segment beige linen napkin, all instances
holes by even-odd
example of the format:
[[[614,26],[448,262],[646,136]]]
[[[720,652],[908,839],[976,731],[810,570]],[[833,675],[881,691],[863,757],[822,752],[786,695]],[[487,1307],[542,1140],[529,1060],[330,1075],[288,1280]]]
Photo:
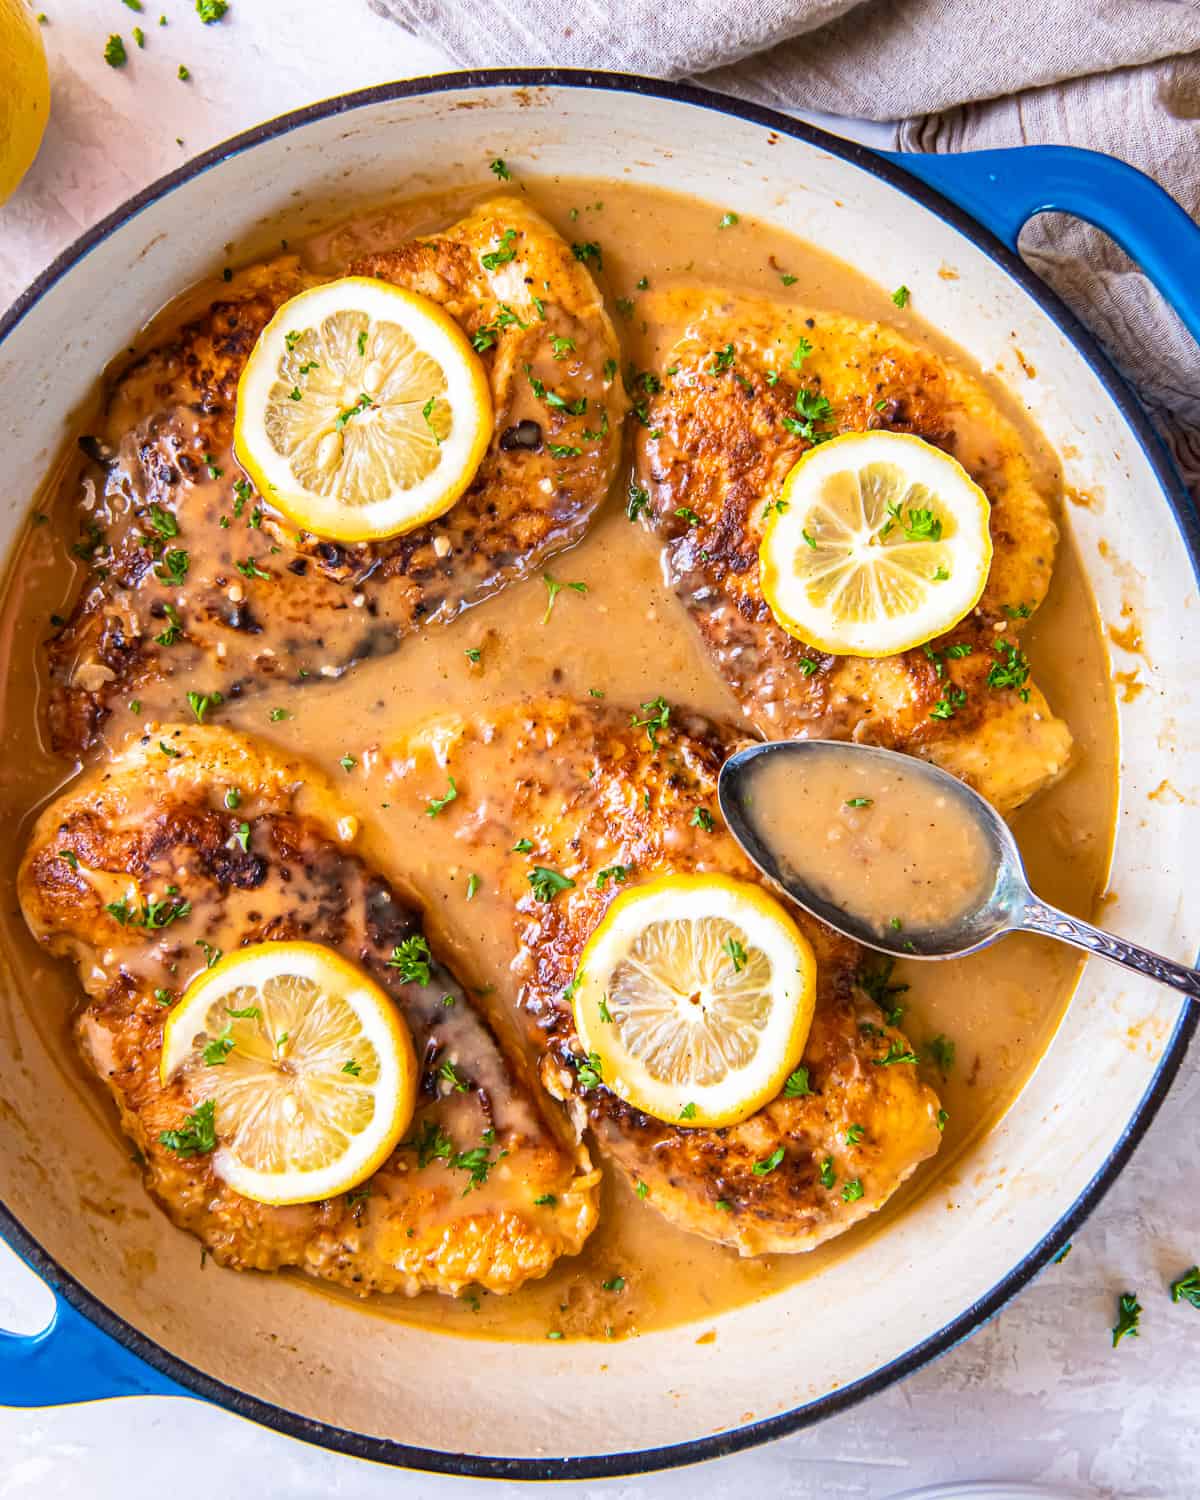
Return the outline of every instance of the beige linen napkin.
[[[1200,0],[743,0],[675,0],[493,0],[482,12],[476,0],[369,0],[373,8],[436,43],[461,65],[590,67],[693,80],[785,110],[806,109],[897,122],[898,144],[905,150],[946,151],[1045,142],[1085,146],[1117,155],[1155,176],[1200,220]],[[1106,343],[1154,413],[1194,493],[1200,501],[1200,350],[1132,263],[1101,233],[1066,217],[1042,216],[1026,229],[1021,251]]]

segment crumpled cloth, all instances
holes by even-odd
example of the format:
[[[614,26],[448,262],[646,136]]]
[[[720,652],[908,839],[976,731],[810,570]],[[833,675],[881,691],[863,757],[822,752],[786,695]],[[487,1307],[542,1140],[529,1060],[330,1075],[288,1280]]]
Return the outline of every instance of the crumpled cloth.
[[[458,65],[589,67],[689,80],[777,107],[897,122],[897,146],[914,151],[955,151],[1048,142],[1108,151],[1151,174],[1200,220],[1200,0],[747,0],[737,5],[725,0],[493,0],[481,11],[477,0],[368,0],[374,9],[441,47]],[[1026,259],[1086,321],[1139,389],[1195,496],[1200,503],[1200,350],[1134,264],[1099,231],[1065,216],[1041,215],[1027,227],[1020,246]]]

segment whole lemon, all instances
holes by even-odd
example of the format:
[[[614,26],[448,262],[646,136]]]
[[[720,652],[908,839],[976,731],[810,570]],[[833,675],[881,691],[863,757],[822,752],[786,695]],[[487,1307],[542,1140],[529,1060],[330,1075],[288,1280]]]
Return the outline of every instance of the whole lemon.
[[[49,73],[39,25],[25,0],[0,0],[0,205],[10,197],[37,154],[49,115],[50,105]]]

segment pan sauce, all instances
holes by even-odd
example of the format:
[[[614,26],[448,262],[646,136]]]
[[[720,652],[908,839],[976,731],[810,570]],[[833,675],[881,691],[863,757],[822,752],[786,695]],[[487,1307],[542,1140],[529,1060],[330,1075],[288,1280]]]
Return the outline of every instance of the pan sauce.
[[[263,696],[227,704],[221,721],[302,752],[332,776],[362,822],[368,857],[397,872],[428,902],[431,931],[467,984],[494,986],[488,1005],[500,1016],[508,993],[511,926],[499,901],[493,901],[485,872],[466,869],[449,821],[423,816],[423,803],[394,795],[396,783],[385,749],[409,727],[450,705],[465,713],[547,690],[586,695],[593,687],[613,702],[634,704],[665,694],[670,700],[736,722],[739,713],[662,582],[656,543],[626,521],[621,495],[611,498],[584,543],[551,564],[556,578],[588,583],[587,595],[564,590],[544,624],[546,588],[539,579],[507,590],[444,628],[408,640],[397,655],[363,664],[343,681],[271,688],[270,705],[290,716],[268,723]],[[818,1270],[885,1226],[937,1178],[951,1178],[971,1138],[990,1127],[1013,1099],[1055,1030],[1080,966],[1066,949],[1022,937],[951,965],[901,967],[892,978],[910,984],[906,1029],[920,1052],[940,1033],[956,1042],[956,1060],[946,1076],[924,1064],[950,1116],[941,1153],[873,1220],[809,1256],[748,1261],[668,1226],[607,1173],[600,1226],[577,1259],[511,1298],[374,1300],[369,1310],[444,1330],[544,1339],[548,1330],[611,1337],[706,1319]],[[0,942],[16,974],[9,1034],[33,1032],[72,1086],[95,1100],[92,1114],[116,1135],[116,1122],[100,1087],[73,1054],[66,1021],[79,996],[66,964],[48,966],[18,916],[12,880],[36,808],[65,780],[68,768],[43,748],[38,699],[44,694],[41,644],[55,612],[66,614],[82,568],[70,553],[76,537],[79,464],[65,456],[39,503],[49,521],[31,526],[17,551],[0,614],[0,814],[17,834],[5,844]],[[631,357],[642,367],[654,367],[654,331],[638,322],[637,280],[665,286],[701,273],[711,281],[898,325],[948,356],[962,357],[843,264],[746,218],[733,228],[717,228],[727,207],[607,182],[540,181],[530,191],[536,204],[570,239],[600,239],[609,298],[631,298],[630,317],[617,317]],[[1063,537],[1051,593],[1022,641],[1053,707],[1071,724],[1077,756],[1069,776],[1015,818],[1015,830],[1033,883],[1050,901],[1090,917],[1103,886],[1111,847],[1116,769],[1114,718],[1106,653],[1087,584],[1069,537]],[[465,192],[365,212],[337,227],[286,226],[314,268],[334,274],[353,253],[451,220],[486,192]],[[1046,445],[998,389],[998,399],[1026,435],[1030,454],[1050,485],[1057,484]],[[219,277],[191,292],[155,322],[151,335],[219,293]],[[105,726],[108,750],[158,707],[147,702],[139,718],[129,711]],[[470,873],[485,877],[468,911],[464,905]],[[466,649],[485,646],[480,665],[470,663]],[[358,759],[354,775],[339,767],[344,755]],[[237,247],[237,262],[267,246]]]
[[[759,836],[779,855],[782,868],[829,903],[869,923],[877,931],[943,928],[978,906],[990,889],[996,864],[987,839],[956,798],[932,786],[925,776],[831,747],[805,756],[797,765],[781,755],[763,757],[750,783],[749,814]]]

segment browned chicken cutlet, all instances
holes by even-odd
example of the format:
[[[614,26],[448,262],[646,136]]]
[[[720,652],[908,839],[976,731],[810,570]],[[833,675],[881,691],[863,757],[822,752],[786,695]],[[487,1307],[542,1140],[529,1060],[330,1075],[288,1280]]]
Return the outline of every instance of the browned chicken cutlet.
[[[717,667],[756,728],[770,738],[809,737],[853,738],[922,755],[971,783],[1003,811],[1011,811],[1061,774],[1069,760],[1072,737],[1033,682],[1019,642],[1019,629],[1046,596],[1058,531],[1014,430],[978,381],[885,326],[701,287],[682,287],[645,296],[638,307],[649,324],[675,333],[660,371],[637,376],[636,486],[648,492],[648,521],[664,539],[669,574]],[[945,636],[895,657],[876,660],[829,656],[808,648],[778,626],[759,588],[758,553],[767,510],[795,462],[820,438],[870,428],[913,433],[955,455],[989,497],[994,555],[989,581],[976,610]]]
[[[582,949],[620,885],[611,867],[625,867],[627,884],[679,872],[713,872],[759,883],[759,876],[718,819],[715,779],[736,738],[706,721],[671,713],[664,724],[661,703],[632,716],[628,712],[551,697],[470,719],[438,719],[394,748],[395,775],[418,797],[455,776],[461,837],[485,883],[511,903],[517,946],[518,1006],[541,1059],[542,1080],[591,1128],[596,1146],[636,1185],[648,1204],[675,1224],[750,1255],[808,1250],[880,1208],[900,1184],[939,1147],[938,1099],[919,1077],[907,1040],[864,989],[883,996],[883,971],[862,971],[862,951],[799,911],[793,912],[818,955],[816,1013],[803,1057],[810,1093],[777,1098],[735,1128],[699,1129],[654,1120],[579,1074],[582,1056],[567,995]],[[538,900],[528,877],[540,865],[574,882],[547,901]]]
[[[39,818],[18,878],[22,910],[32,931],[51,951],[74,959],[88,997],[75,1028],[85,1059],[111,1089],[125,1129],[144,1156],[146,1185],[176,1223],[198,1236],[222,1265],[263,1270],[294,1267],[357,1291],[457,1292],[474,1282],[500,1294],[545,1274],[560,1255],[577,1253],[597,1219],[597,1179],[584,1150],[550,1120],[520,1061],[506,1055],[472,997],[427,949],[418,912],[354,851],[356,832],[326,781],[311,767],[221,728],[166,726],[75,784]],[[421,1072],[417,1110],[407,1137],[378,1172],[357,1190],[320,1203],[273,1208],[242,1197],[218,1179],[208,1155],[178,1156],[159,1137],[182,1126],[193,1106],[181,1083],[158,1080],[162,1033],[170,1002],[221,948],[289,938],[325,944],[363,966],[390,994],[412,1031]],[[413,940],[418,961],[410,983],[387,960]],[[439,1071],[450,1060],[461,1091]]]
[[[296,532],[253,492],[231,454],[237,380],[262,328],[283,302],[317,280],[289,256],[237,276],[208,311],[131,364],[112,389],[89,449],[99,462],[83,484],[78,552],[89,567],[74,612],[49,646],[51,681],[48,718],[52,742],[62,753],[80,753],[133,697],[151,718],[177,712],[183,680],[234,697],[280,679],[292,682],[337,677],[362,659],[391,652],[408,633],[453,620],[463,608],[538,570],[551,554],[579,540],[616,473],[626,400],[615,375],[620,349],[592,277],[553,228],[522,201],[507,197],[490,200],[444,232],[421,236],[351,264],[349,272],[386,279],[437,301],[470,333],[487,370],[496,417],[492,441],[471,487],[446,515],[399,538],[345,546]]]

